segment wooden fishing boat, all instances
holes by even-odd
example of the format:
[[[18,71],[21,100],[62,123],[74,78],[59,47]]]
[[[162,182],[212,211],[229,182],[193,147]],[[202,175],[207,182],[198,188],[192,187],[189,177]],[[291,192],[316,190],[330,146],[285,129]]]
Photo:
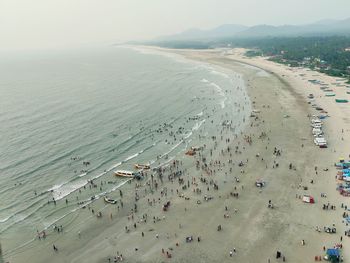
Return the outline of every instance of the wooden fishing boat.
[[[151,168],[149,164],[136,164],[134,165],[136,169],[149,170]]]
[[[105,196],[104,199],[104,200],[106,203],[115,204],[117,203],[117,200],[111,199]]]
[[[135,173],[131,171],[119,170],[115,171],[114,170],[114,175],[117,176],[122,177],[133,178],[135,175]]]

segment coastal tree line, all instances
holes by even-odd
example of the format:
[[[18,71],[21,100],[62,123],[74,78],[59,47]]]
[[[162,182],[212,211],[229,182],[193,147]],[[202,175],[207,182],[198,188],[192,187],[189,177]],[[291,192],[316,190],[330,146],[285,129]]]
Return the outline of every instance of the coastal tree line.
[[[306,37],[284,38],[274,38],[237,40],[231,44],[237,46],[241,46],[252,49],[245,55],[252,56],[261,56],[259,55],[269,56],[271,61],[272,60],[279,63],[289,64],[291,66],[305,66],[333,76],[345,77],[350,78],[350,37],[345,37],[335,36],[333,37]]]
[[[147,42],[143,44],[162,46],[161,47],[184,49],[210,49],[220,47],[242,47],[250,49],[246,54],[248,56],[269,56],[271,60],[280,63],[287,64],[291,66],[302,66],[310,68],[332,76],[343,77],[348,78],[350,84],[350,37],[346,36],[330,36],[318,37],[275,37],[253,38],[232,38],[209,40],[196,40],[158,41]]]

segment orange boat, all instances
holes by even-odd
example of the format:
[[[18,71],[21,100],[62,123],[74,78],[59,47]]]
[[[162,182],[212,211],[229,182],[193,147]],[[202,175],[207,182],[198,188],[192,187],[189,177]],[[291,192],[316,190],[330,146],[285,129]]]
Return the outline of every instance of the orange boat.
[[[185,154],[191,156],[193,156],[197,153],[193,150],[188,150]]]

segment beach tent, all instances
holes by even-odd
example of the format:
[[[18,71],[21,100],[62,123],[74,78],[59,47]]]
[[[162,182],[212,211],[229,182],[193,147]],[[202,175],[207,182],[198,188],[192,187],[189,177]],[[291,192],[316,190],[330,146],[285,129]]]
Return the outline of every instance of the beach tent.
[[[348,162],[339,162],[341,163],[336,163],[335,165],[337,168],[346,169],[350,167],[350,163]]]
[[[346,103],[349,101],[346,99],[336,99],[334,100],[338,103]]]
[[[334,165],[338,168],[340,168],[345,169],[350,167],[350,166],[349,162],[339,162],[341,163],[337,163]]]
[[[324,119],[329,116],[326,115],[319,115],[318,118],[320,119]]]
[[[313,197],[308,195],[304,195],[302,199],[304,203],[314,203],[315,202]]]
[[[343,176],[343,180],[347,182],[350,182],[350,176],[349,175],[347,176]]]
[[[343,169],[343,174],[349,174],[350,173],[350,169],[346,168],[347,169]]]
[[[331,262],[340,262],[340,254],[339,249],[335,249],[331,248],[333,249],[327,249],[326,255],[326,259],[330,261]]]

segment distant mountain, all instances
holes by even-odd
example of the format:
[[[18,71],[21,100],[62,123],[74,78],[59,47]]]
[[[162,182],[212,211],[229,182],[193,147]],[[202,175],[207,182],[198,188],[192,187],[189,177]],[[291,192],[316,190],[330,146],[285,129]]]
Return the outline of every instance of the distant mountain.
[[[316,21],[316,22],[312,24],[317,25],[327,25],[334,24],[338,22],[339,22],[339,20],[331,19],[324,19],[322,20]]]
[[[319,36],[342,35],[350,35],[350,18],[343,20],[324,19],[311,24],[303,25],[283,25],[279,26],[265,25],[259,25],[248,27],[243,25],[229,24],[223,25],[210,30],[191,29],[178,34],[158,38],[157,41],[188,40],[203,40],[229,38],[250,38],[273,37],[285,37],[308,36]]]
[[[233,37],[270,37],[307,36],[318,36],[341,35],[350,35],[350,18],[349,19],[339,21],[335,20],[322,20],[312,24],[298,26],[292,25],[273,26],[267,25],[260,25],[251,27],[234,35]]]
[[[248,29],[248,27],[247,26],[232,24],[225,24],[210,30],[192,29],[187,30],[182,32],[178,34],[160,37],[155,40],[197,40],[210,39],[221,38],[230,37],[241,31]]]

